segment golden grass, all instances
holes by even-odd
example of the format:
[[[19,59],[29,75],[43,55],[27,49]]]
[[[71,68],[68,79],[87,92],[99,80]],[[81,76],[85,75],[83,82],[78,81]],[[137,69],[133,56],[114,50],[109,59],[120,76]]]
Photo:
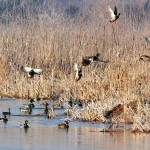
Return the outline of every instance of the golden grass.
[[[102,111],[111,109],[118,104],[127,104],[133,101],[137,101],[150,100],[150,63],[139,61],[139,56],[143,54],[149,54],[150,45],[145,42],[143,35],[146,36],[149,29],[148,21],[147,19],[145,24],[134,21],[123,14],[113,26],[109,21],[105,10],[104,15],[99,16],[92,14],[87,22],[80,16],[76,18],[67,20],[60,15],[56,16],[56,20],[50,17],[48,20],[42,19],[38,20],[29,16],[26,21],[22,19],[12,21],[8,26],[0,25],[0,53],[2,57],[0,57],[0,69],[1,67],[0,78],[1,82],[0,89],[0,96],[3,97],[5,96],[9,97],[28,98],[26,97],[35,98],[38,93],[41,98],[56,99],[60,98],[71,99],[80,99],[83,101],[90,101],[95,99],[100,102],[97,107],[96,111],[91,105],[89,110],[84,110],[80,117],[84,120],[95,121],[93,120],[105,121]],[[75,62],[81,64],[82,56],[95,55],[99,51],[101,60],[109,60],[109,63],[95,62],[90,66],[86,67],[82,67],[83,72],[83,76],[80,81],[76,82],[74,79],[74,73],[73,68]],[[37,76],[33,79],[28,79],[27,77],[20,69],[21,65],[25,65],[43,69],[43,74],[39,77]],[[134,122],[138,123],[136,116],[131,119]],[[90,115],[86,112],[86,111],[90,111]],[[123,19],[126,19],[126,25]],[[150,122],[148,118],[146,122]],[[5,75],[9,72],[8,76]],[[131,112],[129,115],[133,115]]]

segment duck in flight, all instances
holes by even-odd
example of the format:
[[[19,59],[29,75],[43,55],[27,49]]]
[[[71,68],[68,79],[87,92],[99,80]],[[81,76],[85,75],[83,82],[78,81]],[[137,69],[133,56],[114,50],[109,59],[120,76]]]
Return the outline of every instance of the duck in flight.
[[[101,54],[97,53],[96,55],[92,56],[87,56],[82,58],[82,65],[85,66],[91,65],[93,61],[99,61],[99,55]]]
[[[119,18],[120,14],[120,12],[118,15],[117,8],[115,5],[114,12],[110,7],[109,5],[108,7],[108,11],[109,9],[111,19],[110,22],[114,22]]]
[[[3,118],[0,118],[0,121],[7,122],[8,120],[6,116],[5,114]]]
[[[21,69],[23,72],[28,73],[28,76],[31,78],[35,77],[33,76],[36,75],[40,75],[42,73],[42,69],[37,69],[29,67],[26,67],[22,66]]]
[[[150,56],[148,55],[141,55],[140,58],[140,60],[147,62],[149,61],[150,63]]]
[[[75,63],[74,66],[75,76],[75,80],[78,81],[81,79],[82,75],[82,68],[79,68],[77,63]]]

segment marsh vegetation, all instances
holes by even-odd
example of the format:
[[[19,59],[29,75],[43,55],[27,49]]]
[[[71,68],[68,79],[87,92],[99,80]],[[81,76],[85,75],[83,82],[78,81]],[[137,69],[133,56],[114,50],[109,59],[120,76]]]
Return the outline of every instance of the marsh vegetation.
[[[73,6],[65,9],[60,7],[51,1],[42,3],[40,7],[36,7],[32,10],[33,5],[26,5],[21,7],[17,7],[16,3],[12,3],[12,9],[7,9],[1,14],[0,33],[0,93],[0,97],[33,98],[38,95],[44,99],[58,99],[64,98],[65,101],[72,99],[74,100],[79,99],[83,102],[89,103],[77,118],[89,121],[99,121],[106,122],[109,120],[104,117],[103,112],[111,110],[119,104],[123,107],[121,113],[113,115],[112,122],[134,123],[133,131],[149,132],[150,115],[149,104],[146,103],[150,101],[150,62],[139,61],[141,55],[149,55],[150,51],[150,44],[145,41],[144,37],[149,36],[150,21],[149,14],[149,1],[143,0],[138,2],[130,1],[117,1],[116,5],[121,15],[114,25],[108,21],[110,20],[107,5],[110,5],[113,9],[114,5],[111,1],[103,1],[95,0],[92,4],[84,2],[81,7]],[[83,75],[79,82],[74,80],[74,63],[82,63],[82,57],[100,53],[99,58],[109,63],[99,62],[95,62],[86,67],[82,67]],[[43,74],[30,79],[20,70],[21,66],[29,66],[35,68],[43,68]],[[71,15],[68,15],[70,11]]]

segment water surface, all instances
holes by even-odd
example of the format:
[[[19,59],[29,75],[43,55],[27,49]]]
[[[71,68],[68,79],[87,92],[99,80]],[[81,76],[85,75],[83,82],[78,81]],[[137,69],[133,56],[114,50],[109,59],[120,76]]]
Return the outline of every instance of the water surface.
[[[62,114],[64,110],[56,110],[55,113],[57,117],[54,119],[49,119],[45,116],[37,116],[35,115],[43,113],[43,109],[34,109],[33,114],[28,116],[26,114],[25,116],[20,112],[19,108],[23,106],[26,103],[30,103],[26,100],[8,99],[0,99],[0,116],[2,116],[2,111],[7,111],[11,107],[11,115],[7,123],[0,122],[0,150],[150,150],[150,134],[133,134],[129,132],[109,133],[103,133],[99,132],[100,128],[105,126],[102,124],[94,123],[80,122],[76,121],[70,122],[68,130],[58,129],[57,124],[62,122],[62,119],[66,117],[60,114]],[[30,121],[30,128],[27,130],[20,128],[20,124],[23,124],[26,119]],[[40,102],[35,102],[35,108],[41,108]]]

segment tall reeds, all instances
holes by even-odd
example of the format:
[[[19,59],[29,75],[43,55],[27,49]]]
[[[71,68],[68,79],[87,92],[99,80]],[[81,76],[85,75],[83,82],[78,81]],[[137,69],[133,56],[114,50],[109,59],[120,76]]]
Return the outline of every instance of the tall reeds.
[[[48,8],[36,11],[36,16],[30,9],[26,8],[25,16],[21,13],[15,12],[15,4],[14,7],[14,11],[4,13],[1,20],[0,29],[0,60],[1,66],[0,79],[1,83],[0,88],[0,96],[24,98],[30,97],[34,98],[38,93],[41,98],[47,98],[58,99],[59,97],[67,99],[79,99],[87,101],[96,99],[104,103],[108,109],[109,109],[119,103],[124,104],[131,102],[129,101],[146,100],[150,99],[150,63],[148,62],[139,61],[139,56],[143,54],[149,54],[150,45],[147,44],[143,37],[144,36],[148,36],[149,27],[149,19],[146,7],[146,0],[141,3],[137,4],[132,1],[128,2],[125,1],[117,2],[118,9],[121,13],[121,16],[113,26],[109,21],[109,14],[107,10],[107,5],[115,6],[112,2],[108,2],[95,0],[93,4],[89,6],[86,2],[81,11],[71,18],[64,13],[63,10],[56,8],[52,5]],[[87,67],[83,67],[83,75],[80,81],[76,82],[74,79],[74,72],[73,67],[76,62],[81,64],[82,56],[95,55],[98,51],[100,54],[100,59],[110,63],[96,62]],[[27,79],[27,76],[19,68],[23,65],[30,66],[43,69],[43,74],[32,79]],[[97,111],[92,113],[95,117]],[[133,119],[137,122],[136,118]]]

